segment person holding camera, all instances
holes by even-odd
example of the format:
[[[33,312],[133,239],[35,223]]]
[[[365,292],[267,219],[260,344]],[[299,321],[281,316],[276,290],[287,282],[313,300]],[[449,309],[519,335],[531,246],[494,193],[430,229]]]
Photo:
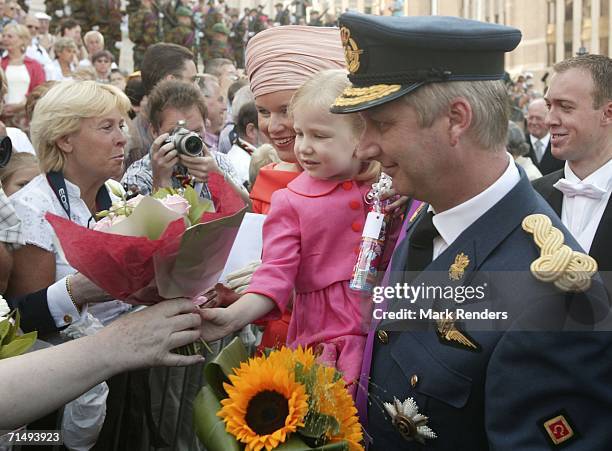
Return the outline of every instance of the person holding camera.
[[[244,201],[248,203],[248,192],[240,183],[233,167],[227,156],[206,147],[202,139],[205,132],[205,122],[207,115],[206,103],[201,93],[194,85],[180,81],[168,80],[160,83],[154,88],[148,99],[147,112],[155,139],[149,153],[129,167],[123,177],[122,181],[129,191],[146,195],[162,187],[179,187],[191,183],[203,198],[212,199],[207,184],[209,173],[219,173],[241,197]]]

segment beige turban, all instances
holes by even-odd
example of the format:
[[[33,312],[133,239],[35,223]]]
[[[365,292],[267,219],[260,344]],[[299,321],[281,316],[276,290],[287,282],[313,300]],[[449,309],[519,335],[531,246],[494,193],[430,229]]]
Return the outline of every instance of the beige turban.
[[[267,29],[255,35],[248,43],[246,51],[246,69],[250,82],[250,86],[255,97],[280,91],[297,89],[314,74],[324,70],[345,68],[345,59],[340,37],[339,29],[335,28],[290,25]]]

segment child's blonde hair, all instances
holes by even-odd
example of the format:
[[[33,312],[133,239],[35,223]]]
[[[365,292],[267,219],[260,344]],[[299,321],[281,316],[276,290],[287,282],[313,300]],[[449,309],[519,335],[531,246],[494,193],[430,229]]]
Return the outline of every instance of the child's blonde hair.
[[[16,172],[25,167],[33,166],[36,167],[38,166],[38,159],[32,154],[25,152],[14,152],[11,157],[10,161],[4,168],[0,168],[0,181],[3,185],[8,184],[9,179],[14,176]]]
[[[347,77],[347,73],[345,70],[336,69],[332,70],[326,70],[318,73],[313,76],[296,91],[291,100],[289,107],[289,113],[292,117],[295,111],[301,108],[315,108],[329,113],[330,106],[334,103],[335,99],[347,88],[351,86],[351,84]],[[377,179],[380,173],[380,163],[371,160],[367,165],[354,179],[358,181],[364,181],[373,179]],[[352,128],[357,139],[362,132],[364,127],[363,119],[356,113],[351,114],[343,114],[342,116]]]

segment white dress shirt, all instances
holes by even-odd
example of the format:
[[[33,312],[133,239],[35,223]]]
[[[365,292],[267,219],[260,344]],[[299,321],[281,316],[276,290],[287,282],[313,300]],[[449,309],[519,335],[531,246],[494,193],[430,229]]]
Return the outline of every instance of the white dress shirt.
[[[68,314],[74,319],[80,319],[79,314],[74,306],[66,289],[65,278],[69,275],[75,273],[75,268],[71,267],[58,247],[57,238],[51,226],[44,217],[45,213],[49,212],[67,219],[67,214],[51,188],[45,175],[41,174],[36,177],[23,188],[12,195],[10,199],[21,222],[24,241],[52,253],[55,257],[56,271],[56,283],[50,286],[47,291],[48,308],[58,328],[68,325],[64,318]],[[78,187],[69,181],[65,180],[71,211],[70,220],[85,227],[91,226],[96,223],[85,203],[80,197],[80,191]],[[118,300],[90,305],[88,311],[105,324],[130,309],[129,305]]]
[[[530,138],[531,144],[536,154],[536,156],[538,163],[542,160],[544,153],[545,153],[549,143],[551,137],[550,133],[547,133],[544,137],[540,138],[537,138],[530,134],[529,136]],[[541,154],[537,154],[536,148],[537,150],[537,148],[536,144],[538,140],[542,143],[541,152]]]
[[[463,203],[443,212],[433,215],[433,223],[440,235],[433,240],[433,258],[434,260],[448,248],[463,232],[497,203],[509,192],[515,187],[520,180],[520,175],[515,163],[510,154],[507,154],[508,158],[508,166],[504,173],[491,185],[487,189]],[[434,211],[432,207],[430,205],[429,210]]]
[[[580,183],[593,185],[607,192],[600,199],[594,199],[579,195],[572,197],[564,195],[563,197],[561,218],[563,223],[574,236],[583,249],[589,253],[596,232],[612,192],[612,159],[583,180],[580,180],[573,172],[566,161],[564,169],[565,178],[568,182],[580,184]]]

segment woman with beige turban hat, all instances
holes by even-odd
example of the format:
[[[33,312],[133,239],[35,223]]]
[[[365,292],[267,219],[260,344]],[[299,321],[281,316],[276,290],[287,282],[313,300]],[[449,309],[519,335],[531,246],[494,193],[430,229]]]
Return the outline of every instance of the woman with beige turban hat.
[[[268,214],[272,192],[283,188],[302,171],[296,160],[294,149],[295,133],[292,120],[288,114],[288,106],[293,95],[299,87],[315,74],[323,70],[345,68],[345,60],[339,30],[335,28],[324,28],[305,26],[282,26],[265,30],[257,34],[249,41],[246,51],[246,69],[257,108],[259,129],[264,133],[277,152],[281,162],[264,166],[260,171],[250,195],[254,212]],[[259,350],[285,344],[291,313],[287,310],[280,320],[267,322]]]
[[[251,192],[254,212],[267,214],[269,208],[271,195],[275,191],[284,187],[303,170],[297,164],[293,150],[295,138],[292,119],[287,115],[287,108],[295,91],[313,75],[323,70],[345,68],[345,59],[338,28],[325,28],[305,26],[282,26],[265,30],[257,34],[249,41],[246,51],[246,69],[257,108],[259,128],[271,142],[283,162],[270,164],[261,169]]]

